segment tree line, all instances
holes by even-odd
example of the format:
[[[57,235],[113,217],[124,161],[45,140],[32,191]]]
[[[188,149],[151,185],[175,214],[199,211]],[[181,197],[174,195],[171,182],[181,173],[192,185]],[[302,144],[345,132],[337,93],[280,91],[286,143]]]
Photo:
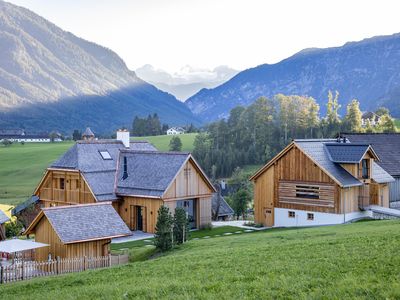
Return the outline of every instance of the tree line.
[[[298,138],[334,138],[341,132],[392,132],[397,131],[394,122],[386,108],[380,108],[376,112],[381,118],[380,124],[374,127],[369,121],[363,128],[362,123],[362,114],[359,101],[354,99],[347,105],[345,117],[341,117],[339,113],[340,105],[338,99],[340,94],[329,91],[325,116],[321,117],[319,104],[311,97],[279,94],[271,98],[261,97],[248,107],[239,106],[232,109],[228,118],[211,123],[207,127],[205,133],[201,133],[196,136],[193,154],[200,164],[212,178],[227,177],[231,175],[234,169],[245,165],[262,164],[269,160],[293,139]]]

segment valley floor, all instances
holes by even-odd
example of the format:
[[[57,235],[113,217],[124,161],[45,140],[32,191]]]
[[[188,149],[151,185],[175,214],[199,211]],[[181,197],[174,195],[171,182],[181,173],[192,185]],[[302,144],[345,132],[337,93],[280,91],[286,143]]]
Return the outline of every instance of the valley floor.
[[[400,220],[389,221],[372,221],[343,225],[301,229],[277,229],[205,239],[193,240],[165,255],[149,260],[103,270],[96,270],[50,278],[43,278],[25,282],[0,286],[0,297],[6,299],[178,299],[265,299],[269,298],[306,299],[384,298],[389,299],[400,299],[400,258],[399,254],[400,236]]]

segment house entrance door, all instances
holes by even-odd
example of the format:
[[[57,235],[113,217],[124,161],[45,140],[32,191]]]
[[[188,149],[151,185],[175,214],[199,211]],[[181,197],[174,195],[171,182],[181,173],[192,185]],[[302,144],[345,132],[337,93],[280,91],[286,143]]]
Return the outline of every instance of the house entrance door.
[[[143,231],[143,210],[141,206],[136,206],[136,221],[137,219],[136,226],[136,230]]]
[[[273,227],[274,223],[273,213],[274,209],[272,208],[270,208],[264,207],[265,223],[266,226],[269,227]]]

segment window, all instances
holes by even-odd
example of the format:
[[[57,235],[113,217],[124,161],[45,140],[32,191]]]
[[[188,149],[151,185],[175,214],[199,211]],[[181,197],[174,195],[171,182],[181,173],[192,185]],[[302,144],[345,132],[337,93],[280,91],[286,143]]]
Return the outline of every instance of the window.
[[[362,162],[362,178],[364,179],[368,179],[369,177],[369,160],[367,159],[363,159]]]
[[[297,185],[296,186],[296,197],[299,198],[315,199],[319,199],[319,194],[320,188],[317,186],[316,186]]]
[[[293,211],[289,211],[288,213],[288,217],[291,218],[295,218],[295,212]]]
[[[60,178],[60,189],[64,190],[65,188],[65,182],[64,178]]]
[[[314,214],[312,213],[307,213],[307,220],[314,220]]]
[[[102,156],[103,160],[112,160],[112,158],[109,153],[109,152],[105,150],[103,151],[99,151],[101,156]]]

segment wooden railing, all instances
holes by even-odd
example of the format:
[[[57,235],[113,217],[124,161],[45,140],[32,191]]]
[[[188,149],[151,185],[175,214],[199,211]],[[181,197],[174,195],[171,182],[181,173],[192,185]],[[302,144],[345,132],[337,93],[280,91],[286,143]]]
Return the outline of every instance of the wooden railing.
[[[93,195],[89,192],[85,192],[77,190],[64,190],[60,189],[42,188],[40,191],[40,198],[43,200],[52,200],[57,202],[80,203],[89,203],[92,196]]]
[[[79,272],[91,269],[104,268],[119,264],[128,263],[128,255],[122,255],[114,256],[108,255],[110,256],[92,257],[87,257],[59,259],[39,262],[31,261],[18,262],[8,266],[0,266],[0,284],[25,280],[37,277],[41,277],[75,272]]]

